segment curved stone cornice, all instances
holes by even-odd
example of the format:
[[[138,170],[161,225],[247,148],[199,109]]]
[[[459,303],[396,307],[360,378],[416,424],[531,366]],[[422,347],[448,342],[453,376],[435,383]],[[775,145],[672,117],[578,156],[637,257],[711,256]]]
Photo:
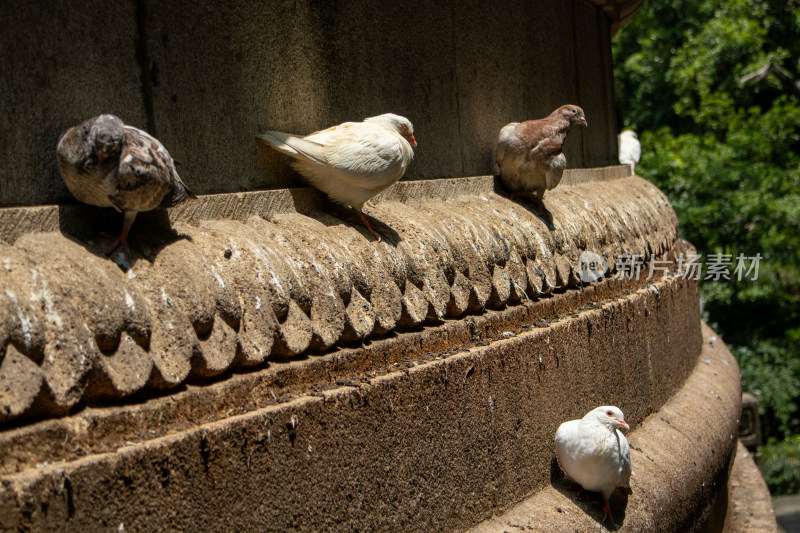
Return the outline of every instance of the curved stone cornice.
[[[735,530],[725,516],[727,481],[737,446],[738,423],[741,412],[741,391],[738,367],[733,356],[710,328],[704,325],[702,329],[703,340],[696,364],[684,383],[653,415],[649,416],[629,435],[634,476],[631,480],[631,496],[612,497],[612,508],[620,530],[656,532],[728,531]],[[562,478],[520,502],[470,529],[467,533],[498,533],[510,529],[507,524],[519,524],[519,529],[560,533],[595,530],[595,524],[602,519],[602,512],[586,499],[576,498],[570,482]],[[747,531],[761,530],[751,524]],[[712,516],[720,507],[722,516]],[[756,499],[754,507],[761,507]]]
[[[563,185],[547,194],[547,206],[554,220],[549,226],[526,205],[496,194],[492,177],[400,183],[374,200],[369,213],[393,230],[386,242],[377,243],[364,230],[317,209],[320,200],[314,192],[276,191],[205,197],[170,211],[171,225],[180,237],[149,236],[146,221],[134,229],[132,254],[119,265],[99,254],[100,246],[67,236],[77,216],[68,209],[40,208],[9,210],[1,215],[40,220],[39,230],[48,230],[58,219],[63,231],[17,234],[7,228],[1,236],[14,244],[0,244],[0,421],[62,414],[77,406],[126,397],[149,390],[164,390],[240,368],[290,359],[373,338],[546,296],[554,289],[579,286],[577,257],[584,249],[600,253],[612,267],[621,252],[648,256],[668,252],[677,240],[677,219],[665,196],[653,185],[640,178],[601,179],[622,171],[614,168],[568,172]]]

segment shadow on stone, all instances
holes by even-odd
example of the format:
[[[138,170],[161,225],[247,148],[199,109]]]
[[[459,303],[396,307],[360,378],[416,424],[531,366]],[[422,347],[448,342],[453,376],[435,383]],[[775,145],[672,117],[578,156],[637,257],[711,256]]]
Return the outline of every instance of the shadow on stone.
[[[555,230],[553,215],[547,208],[544,204],[544,214],[539,214],[538,210],[533,204],[522,201],[521,204],[541,220],[543,221],[548,230],[553,231]]]
[[[105,253],[110,243],[109,239],[100,234],[118,235],[121,231],[123,215],[110,208],[101,208],[88,205],[58,205],[59,228],[62,235],[78,243],[91,253],[99,257],[117,262],[125,271],[140,257],[153,262],[160,251],[170,244],[182,239],[192,240],[189,236],[180,234],[171,228],[169,218],[165,209],[157,209],[153,211],[139,213],[131,229],[128,240],[131,250],[130,255],[121,248],[109,257]],[[120,253],[124,254],[124,262],[115,259]]]
[[[535,198],[531,193],[516,193],[513,198],[511,193],[503,186],[499,176],[495,176],[494,185],[495,193],[508,199],[525,208],[535,216],[541,220],[550,231],[554,231],[555,227],[553,223],[553,214],[544,206],[545,213],[543,215],[539,213]]]
[[[265,143],[257,140],[254,135],[253,140],[256,153],[256,164],[259,171],[259,175],[270,177],[269,188],[289,188],[307,184],[290,166],[291,158],[282,154]],[[268,127],[262,127],[257,130],[259,133],[273,128]]]
[[[180,240],[192,240],[190,236],[180,233],[171,227],[169,217],[166,209],[157,209],[152,211],[139,213],[129,235],[129,239],[132,255],[139,254],[152,263],[161,251],[166,247]],[[121,221],[117,230],[121,230]]]
[[[357,230],[369,241],[376,241],[375,237],[368,230],[361,222],[352,208],[339,205],[329,200],[328,203],[320,208],[331,217],[314,217],[321,223],[329,227],[345,224]],[[385,223],[371,215],[364,214],[376,230],[382,233],[387,230],[389,232],[382,237],[382,242],[385,242],[395,247],[402,239],[399,234]]]
[[[602,509],[603,501],[600,493],[582,490],[579,484],[567,478],[558,464],[557,459],[553,458],[551,462],[551,485],[566,497],[575,503],[579,508],[609,531],[618,531],[624,523],[628,500],[628,495],[622,488],[618,488],[612,493],[609,504],[616,524],[612,524],[606,518],[605,523]]]
[[[122,215],[110,208],[103,208],[83,204],[57,205],[59,231],[66,237],[81,245],[89,252],[99,257],[108,258],[103,252],[108,245],[107,239],[101,236],[102,231],[111,234],[121,228]],[[116,213],[118,220],[114,220]]]

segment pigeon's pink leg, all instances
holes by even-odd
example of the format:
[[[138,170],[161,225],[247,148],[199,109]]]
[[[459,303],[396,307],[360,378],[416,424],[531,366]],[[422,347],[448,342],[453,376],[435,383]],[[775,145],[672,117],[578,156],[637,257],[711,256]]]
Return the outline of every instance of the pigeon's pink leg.
[[[608,501],[605,501],[603,507],[604,516],[603,518],[603,522],[605,522],[605,518],[608,517],[613,525],[616,526],[612,515],[611,512],[610,506]]]
[[[537,202],[538,212],[541,217],[545,216],[545,209],[542,201],[541,198],[537,197],[536,200]]]
[[[136,219],[137,212],[125,211],[122,232],[118,238],[106,233],[101,233],[101,236],[113,239],[113,241],[109,248],[106,250],[105,255],[110,256],[121,244],[127,253],[130,254],[130,249],[127,241],[127,237],[134,220]]]
[[[387,230],[381,229],[375,229],[371,224],[364,213],[360,210],[354,208],[362,223],[379,242],[382,240],[380,234],[388,235],[391,233]]]
[[[114,239],[112,243],[105,252],[105,256],[110,256],[121,244],[127,253],[130,253],[130,249],[127,240],[127,236],[130,229],[130,226],[124,223],[121,235],[116,238],[109,234],[105,233],[101,233],[101,236]]]

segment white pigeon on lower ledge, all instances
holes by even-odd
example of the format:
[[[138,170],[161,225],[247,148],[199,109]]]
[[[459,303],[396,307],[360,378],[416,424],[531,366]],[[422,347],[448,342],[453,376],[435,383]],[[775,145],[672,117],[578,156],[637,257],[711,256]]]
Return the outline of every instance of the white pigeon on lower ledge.
[[[601,406],[587,413],[582,419],[565,422],[560,425],[555,436],[555,445],[558,461],[569,478],[581,485],[584,490],[601,493],[604,501],[604,521],[606,516],[614,523],[609,504],[609,498],[617,486],[628,488],[631,474],[630,446],[626,438],[619,430],[629,428],[620,409],[614,406]]]

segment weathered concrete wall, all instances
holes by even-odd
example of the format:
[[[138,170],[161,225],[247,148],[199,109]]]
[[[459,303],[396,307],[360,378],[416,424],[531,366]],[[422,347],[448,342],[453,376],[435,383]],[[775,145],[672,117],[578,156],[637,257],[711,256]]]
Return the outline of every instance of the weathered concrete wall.
[[[718,336],[704,325],[702,346],[693,371],[679,390],[629,434],[634,475],[631,479],[631,494],[627,497],[619,491],[611,497],[612,511],[623,531],[656,533],[721,531],[725,521],[728,490],[727,482],[737,445],[738,420],[741,403],[740,378],[735,360]],[[509,530],[509,524],[517,524],[520,530],[555,532],[593,531],[602,517],[602,511],[585,499],[576,498],[576,489],[560,475],[556,475],[551,486],[526,499],[505,512],[470,529],[468,533],[501,533]],[[625,380],[637,380],[636,371],[628,371],[626,364]],[[758,485],[749,484],[751,489],[762,490]]]
[[[1,258],[0,342],[5,351],[0,368],[0,397],[4,422],[0,436],[0,529],[147,530],[154,529],[396,531],[464,530],[535,492],[552,493],[553,435],[558,424],[603,403],[620,404],[635,430],[636,461],[647,477],[628,499],[629,522],[673,530],[711,513],[733,453],[739,393],[738,372],[729,354],[703,362],[697,283],[672,275],[649,280],[614,279],[613,269],[598,283],[579,283],[576,260],[581,250],[598,250],[612,266],[621,252],[671,258],[691,248],[677,236],[676,217],[660,190],[640,178],[621,176],[618,168],[570,171],[547,199],[553,222],[548,226],[526,206],[498,195],[491,177],[401,183],[377,198],[369,212],[394,230],[392,237],[381,244],[320,208],[321,195],[311,191],[275,191],[206,197],[169,212],[177,236],[164,230],[166,218],[156,212],[144,217],[130,255],[118,265],[99,255],[85,209],[42,207],[1,210],[0,221],[20,220],[27,231],[6,233]],[[674,480],[674,456],[700,443],[697,465]],[[646,430],[674,411],[674,403],[689,420],[667,434]],[[590,511],[561,525],[593,524],[596,516]],[[662,439],[669,440],[671,453],[655,454]],[[701,388],[688,386],[701,374]]]
[[[502,307],[549,295],[556,287],[579,287],[578,257],[585,249],[603,255],[613,268],[620,254],[660,255],[672,251],[677,239],[677,220],[661,191],[640,177],[564,185],[551,193],[552,229],[523,205],[496,194],[492,177],[405,183],[377,199],[374,214],[394,232],[380,244],[325,212],[253,214],[244,220],[201,220],[195,225],[173,222],[182,237],[140,221],[133,250],[119,266],[103,256],[95,235],[62,228],[80,239],[77,243],[62,233],[28,233],[9,245],[0,244],[2,292],[0,296],[0,353],[5,354],[0,367],[0,423],[24,416],[63,413],[75,407],[179,386],[185,383],[273,360],[323,352],[337,346]],[[18,227],[13,211],[6,211],[3,226]],[[224,198],[198,200],[191,203],[226,205]],[[671,366],[655,369],[661,376],[671,372]],[[22,210],[53,211],[52,207]],[[280,191],[259,196],[282,196]]]
[[[755,462],[752,455],[740,440],[738,447],[735,462],[729,480],[729,499],[730,503],[725,521],[725,533],[774,533],[778,528],[769,490],[759,468]]]
[[[21,3],[1,2],[0,7],[3,33],[0,37],[0,114],[4,122],[0,134],[0,153],[3,163],[0,167],[0,205],[31,205],[61,201],[74,201],[58,175],[55,160],[55,148],[60,135],[69,127],[101,111],[117,114],[127,122],[140,125],[147,124],[141,89],[140,70],[136,58],[137,28],[134,2],[111,3],[100,0],[70,0],[55,3],[44,0]]]
[[[286,0],[264,3],[242,1],[180,2],[131,1],[113,5],[70,1],[57,3],[36,1],[0,6],[5,31],[0,66],[0,111],[6,123],[0,137],[0,205],[30,205],[74,201],[56,173],[54,151],[59,135],[68,127],[101,112],[116,113],[127,122],[156,133],[179,163],[180,174],[195,193],[231,192],[302,185],[281,156],[254,141],[254,134],[268,128],[301,133],[389,111],[408,116],[414,124],[420,147],[406,175],[416,179],[493,174],[493,153],[497,132],[507,122],[544,116],[562,103],[583,105],[590,127],[572,133],[565,149],[573,168],[615,164],[616,130],[608,18],[602,9],[582,0],[569,0],[437,3],[376,0],[368,2],[333,3]]]
[[[554,454],[552,440],[558,424],[605,402],[621,405],[635,430],[661,407],[661,398],[674,394],[698,364],[706,386],[715,381],[700,360],[700,327],[696,283],[668,278],[636,291],[603,300],[572,298],[570,290],[552,298],[567,311],[559,316],[546,313],[547,302],[525,304],[484,318],[470,339],[468,320],[453,325],[466,331],[466,343],[427,353],[419,348],[421,333],[406,333],[380,343],[390,360],[342,378],[322,376],[306,384],[303,393],[287,394],[279,381],[268,386],[257,373],[239,376],[239,388],[250,390],[247,403],[231,398],[229,381],[195,388],[137,406],[97,410],[0,434],[4,455],[14,458],[18,472],[3,474],[0,489],[0,526],[49,530],[128,530],[387,531],[461,531],[536,490],[549,488]],[[665,436],[678,451],[701,442],[714,456],[679,474],[684,500],[651,507],[652,486],[660,484],[659,499],[675,496],[671,456],[646,449],[656,466],[648,468],[646,455],[637,451],[634,465],[644,477],[629,499],[630,516],[638,523],[659,524],[650,531],[679,531],[684,519],[707,508],[711,482],[726,473],[725,462],[735,438],[738,373],[732,359],[713,358],[722,400],[703,390],[702,403],[682,404],[680,426]],[[667,356],[675,368],[669,377],[650,372],[651,363]],[[229,406],[219,418],[202,413],[203,405],[215,401]],[[325,355],[327,369],[336,371],[347,353]],[[393,345],[405,345],[405,360],[392,361]],[[662,434],[634,445],[658,448]],[[14,454],[13,440],[29,449],[29,455]],[[593,509],[577,524],[595,524]],[[699,429],[697,433],[680,431],[688,424]],[[507,314],[518,315],[509,327]]]

